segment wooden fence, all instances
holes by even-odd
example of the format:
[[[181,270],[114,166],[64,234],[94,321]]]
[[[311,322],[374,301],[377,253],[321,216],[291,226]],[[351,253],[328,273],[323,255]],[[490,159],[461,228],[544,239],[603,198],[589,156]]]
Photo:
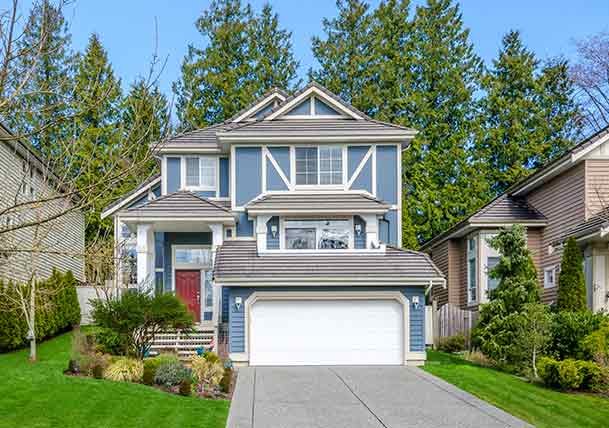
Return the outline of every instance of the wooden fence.
[[[438,309],[434,306],[432,310],[433,322],[432,320],[433,330],[433,337],[434,345],[437,345],[441,338],[453,336],[459,334],[463,334],[468,341],[472,329],[475,325],[478,318],[479,312],[464,310],[455,305],[450,304],[446,304]]]

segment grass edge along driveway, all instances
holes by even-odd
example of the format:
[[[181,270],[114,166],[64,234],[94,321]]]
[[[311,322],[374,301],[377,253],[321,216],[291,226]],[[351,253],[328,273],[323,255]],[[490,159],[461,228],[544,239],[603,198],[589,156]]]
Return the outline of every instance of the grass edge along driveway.
[[[159,426],[170,428],[175,427],[185,428],[189,427],[224,428],[230,402],[222,400],[216,401],[171,395],[144,385],[66,376],[62,372],[67,367],[71,346],[71,333],[66,333],[39,345],[39,361],[33,364],[28,362],[26,351],[19,351],[0,355],[0,428],[45,428],[50,427],[77,428],[115,428]]]
[[[515,376],[492,369],[482,367],[469,363],[458,356],[434,351],[428,351],[426,365],[422,368],[428,372],[540,428],[608,427],[609,417],[609,399],[582,393],[563,393],[532,384]]]

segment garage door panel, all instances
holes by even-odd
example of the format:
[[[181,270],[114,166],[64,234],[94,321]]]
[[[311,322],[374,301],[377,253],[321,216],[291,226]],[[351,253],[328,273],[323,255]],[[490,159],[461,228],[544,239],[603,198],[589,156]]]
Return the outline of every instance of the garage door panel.
[[[255,365],[278,365],[403,364],[403,328],[402,305],[394,300],[263,300],[255,303],[252,308],[250,323],[250,364]]]

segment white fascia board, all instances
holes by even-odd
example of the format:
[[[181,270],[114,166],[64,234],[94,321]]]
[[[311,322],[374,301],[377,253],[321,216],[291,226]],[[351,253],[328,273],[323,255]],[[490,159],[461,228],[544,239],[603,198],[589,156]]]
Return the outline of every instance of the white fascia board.
[[[262,135],[258,132],[254,132],[246,134],[235,135],[228,132],[216,133],[218,139],[224,142],[245,144],[250,143],[257,144],[269,142],[280,143],[296,143],[305,142],[309,144],[319,142],[375,142],[379,143],[388,142],[396,142],[405,143],[411,139],[411,135],[405,131],[404,134],[392,135],[334,135],[330,136],[310,135],[300,135],[296,136],[292,135],[274,136]]]
[[[326,277],[313,277],[301,278],[285,277],[287,278],[273,277],[250,278],[246,277],[240,278],[221,279],[215,278],[215,283],[220,286],[233,286],[246,287],[255,285],[258,287],[267,287],[284,286],[288,287],[297,286],[398,286],[418,286],[428,287],[430,284],[435,285],[442,285],[446,283],[445,279],[441,277],[423,278],[410,278],[406,277],[396,278],[387,278],[379,277],[372,279],[363,279],[360,277],[331,278]]]
[[[278,214],[282,215],[295,214],[297,215],[302,214],[338,214],[342,215],[365,214],[374,214],[381,215],[389,211],[389,208],[377,209],[345,208],[341,209],[331,208],[323,209],[325,208],[309,208],[297,209],[293,208],[289,209],[284,209],[277,207],[263,208],[265,209],[249,208],[246,207],[247,212],[252,215],[261,215],[266,214],[273,215]]]
[[[510,195],[517,196],[521,194],[526,193],[536,186],[540,182],[549,178],[551,178],[559,174],[565,167],[569,167],[573,165],[573,159],[571,155],[569,157],[553,166],[534,180],[527,184],[511,192],[510,191]]]
[[[198,218],[188,217],[152,217],[133,215],[124,214],[120,216],[121,221],[126,222],[177,222],[175,221],[184,222],[213,223],[222,223],[235,224],[235,217],[207,217],[203,218],[199,217]]]
[[[274,92],[262,100],[254,106],[232,121],[235,123],[240,122],[254,114],[269,104],[277,97],[281,102],[285,101],[285,97],[277,92]]]
[[[161,176],[160,176],[148,184],[116,205],[104,211],[100,215],[101,219],[104,219],[118,211],[121,208],[136,199],[143,194],[148,192],[152,187],[161,182]]]
[[[601,145],[608,141],[609,141],[609,134],[608,134],[600,138],[599,139],[588,147],[578,152],[571,155],[571,158],[574,163],[578,161],[594,150]]]
[[[167,145],[160,149],[155,153],[166,155],[177,154],[191,153],[214,154],[221,154],[223,153],[221,149],[217,147],[201,147],[201,145],[181,145],[179,146],[173,146]]]
[[[312,95],[314,95],[346,115],[355,119],[362,119],[364,118],[352,111],[344,105],[326,94],[314,86],[312,86],[279,109],[268,116],[263,120],[272,120],[286,113],[302,101]]]

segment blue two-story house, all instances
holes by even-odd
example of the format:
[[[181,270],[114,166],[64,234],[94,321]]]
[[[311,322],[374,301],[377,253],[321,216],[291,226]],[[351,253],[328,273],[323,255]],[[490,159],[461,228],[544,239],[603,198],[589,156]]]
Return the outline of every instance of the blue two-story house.
[[[289,96],[278,89],[268,93],[227,122],[174,136],[153,149],[161,164],[161,175],[152,178],[103,212],[103,217],[114,217],[117,251],[127,256],[123,284],[136,284],[179,295],[194,314],[199,329],[221,334],[227,352],[234,363],[256,365],[333,365],[418,364],[424,361],[425,295],[432,285],[444,285],[444,277],[426,254],[401,249],[402,169],[401,155],[417,132],[411,129],[373,120],[315,83]]]

